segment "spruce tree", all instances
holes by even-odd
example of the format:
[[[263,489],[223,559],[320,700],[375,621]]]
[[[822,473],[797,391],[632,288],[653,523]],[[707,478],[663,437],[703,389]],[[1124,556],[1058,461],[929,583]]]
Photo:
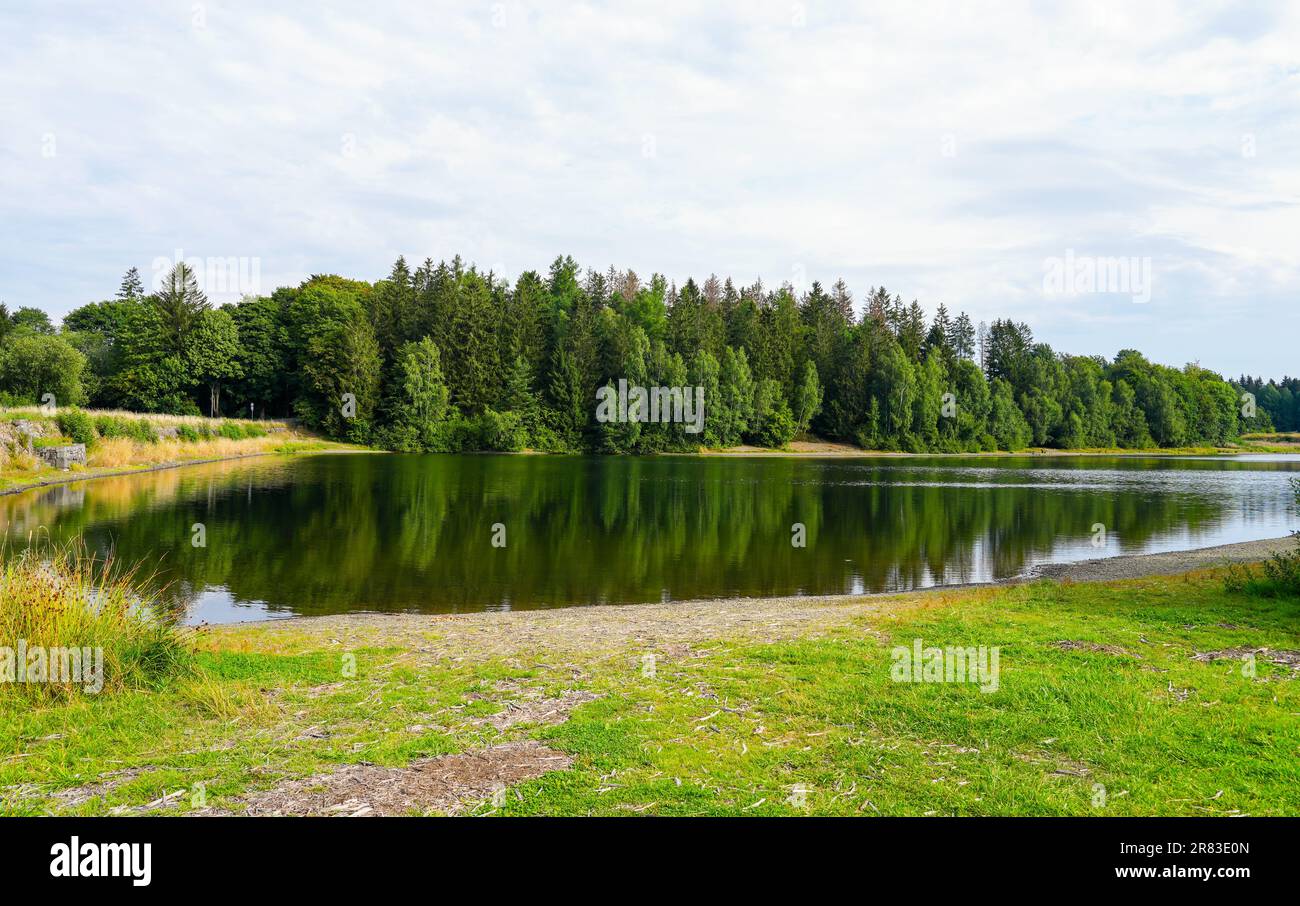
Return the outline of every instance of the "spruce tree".
[[[134,301],[144,297],[144,288],[137,268],[133,266],[128,269],[122,280],[116,298],[123,301]]]

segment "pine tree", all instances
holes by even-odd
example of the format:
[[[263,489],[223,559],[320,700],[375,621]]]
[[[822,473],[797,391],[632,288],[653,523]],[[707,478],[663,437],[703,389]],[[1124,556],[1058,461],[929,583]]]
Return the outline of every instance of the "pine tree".
[[[975,332],[969,317],[965,312],[961,312],[952,323],[948,338],[948,345],[958,359],[971,359],[975,353]]]
[[[210,307],[206,295],[199,289],[194,271],[182,260],[176,264],[164,279],[162,287],[151,298],[158,313],[168,350],[175,355],[182,355],[186,347],[186,342],[200,315]]]
[[[531,367],[523,356],[517,356],[511,366],[501,400],[501,411],[518,413],[522,425],[531,433],[535,431],[538,423],[539,411],[537,397],[533,387],[533,376]]]
[[[399,346],[414,337],[417,318],[417,300],[414,281],[403,255],[399,256],[394,265],[387,280],[379,283],[371,299],[371,323],[382,354],[386,361],[393,359]]]
[[[556,353],[551,370],[551,378],[548,391],[553,411],[553,429],[564,447],[574,450],[579,449],[588,423],[588,413],[594,410],[595,402],[594,394],[589,399],[584,390],[585,381],[572,359],[561,347]]]
[[[900,345],[910,361],[914,363],[920,362],[924,344],[926,330],[924,312],[918,302],[914,300],[906,309],[901,312],[897,337]]]
[[[495,400],[502,373],[500,365],[500,350],[493,333],[495,325],[493,292],[486,279],[472,268],[463,273],[448,324],[446,344],[443,349],[449,386],[454,404],[467,414],[478,414]]]
[[[891,299],[886,289],[883,286],[879,288],[873,288],[868,298],[864,315],[864,320],[870,320],[884,327],[892,328],[891,319]]]
[[[133,266],[128,269],[122,280],[116,298],[123,301],[134,301],[144,297],[144,288],[137,268]]]
[[[853,296],[844,280],[840,277],[832,287],[831,295],[832,305],[847,326],[853,324],[855,320],[854,303]]]
[[[927,357],[931,350],[938,348],[942,349],[944,361],[949,362],[956,358],[956,353],[950,343],[950,339],[953,329],[953,323],[949,316],[945,305],[941,303],[938,307],[925,342],[925,350]]]

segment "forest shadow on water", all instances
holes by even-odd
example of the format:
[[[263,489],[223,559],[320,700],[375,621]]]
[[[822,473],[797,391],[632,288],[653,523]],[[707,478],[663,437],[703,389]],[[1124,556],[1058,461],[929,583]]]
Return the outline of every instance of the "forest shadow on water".
[[[192,623],[366,611],[457,612],[726,597],[880,592],[1008,578],[1042,563],[1197,547],[1279,536],[1296,527],[1288,508],[1288,477],[1300,471],[1300,458],[1030,457],[813,458],[809,457],[579,457],[355,454],[228,462],[61,485],[0,498],[0,522],[11,548],[42,539],[83,538],[90,550],[142,568]]]

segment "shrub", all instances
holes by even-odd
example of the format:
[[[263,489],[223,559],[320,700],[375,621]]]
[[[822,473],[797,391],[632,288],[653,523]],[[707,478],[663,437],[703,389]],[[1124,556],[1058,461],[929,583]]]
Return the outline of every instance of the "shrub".
[[[75,443],[90,445],[95,441],[96,437],[94,422],[90,416],[78,409],[64,409],[59,412],[56,419],[60,432],[71,439]]]
[[[445,440],[446,452],[459,452],[479,450],[483,449],[481,434],[481,425],[477,419],[473,419],[457,414],[448,419],[445,429]]]
[[[781,400],[767,412],[763,419],[757,438],[762,446],[773,448],[783,448],[793,439],[797,427],[793,414],[785,401]]]
[[[95,418],[95,428],[100,438],[110,439],[130,436],[130,429],[126,420],[112,416],[102,415]]]
[[[153,426],[147,418],[139,418],[128,423],[128,429],[130,438],[139,442],[152,444],[158,442],[158,435]]]
[[[188,442],[197,442],[200,438],[198,430],[191,425],[182,423],[177,428],[177,436],[180,440]]]
[[[532,448],[541,452],[554,453],[562,453],[577,452],[575,446],[567,441],[549,425],[541,424],[534,429],[532,439]]]
[[[154,596],[136,583],[133,573],[119,571],[111,561],[98,561],[77,544],[32,548],[7,557],[0,571],[0,645],[16,650],[21,640],[27,650],[74,649],[102,650],[102,691],[107,692],[136,687],[157,687],[170,676],[187,670],[193,653],[187,637]],[[52,676],[46,682],[0,682],[0,697],[59,699],[100,691],[87,687],[87,677]]]
[[[246,435],[244,430],[238,423],[226,421],[222,423],[217,431],[222,437],[233,440],[238,440],[243,439]]]
[[[486,408],[479,418],[479,436],[482,449],[505,452],[515,452],[525,449],[528,445],[528,433],[522,422],[520,414],[516,412],[498,412],[490,408]]]
[[[131,440],[132,439],[142,443],[156,443],[159,438],[151,423],[147,419],[141,418],[131,422],[129,428]]]
[[[418,432],[412,425],[388,425],[376,430],[374,440],[375,446],[394,452],[420,452],[422,448]]]

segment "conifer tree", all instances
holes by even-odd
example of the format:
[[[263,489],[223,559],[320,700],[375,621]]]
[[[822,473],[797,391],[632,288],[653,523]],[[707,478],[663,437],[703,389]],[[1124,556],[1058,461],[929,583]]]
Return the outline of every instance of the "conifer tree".
[[[116,298],[123,301],[134,301],[144,297],[144,287],[137,268],[133,266],[128,269],[121,282]]]

